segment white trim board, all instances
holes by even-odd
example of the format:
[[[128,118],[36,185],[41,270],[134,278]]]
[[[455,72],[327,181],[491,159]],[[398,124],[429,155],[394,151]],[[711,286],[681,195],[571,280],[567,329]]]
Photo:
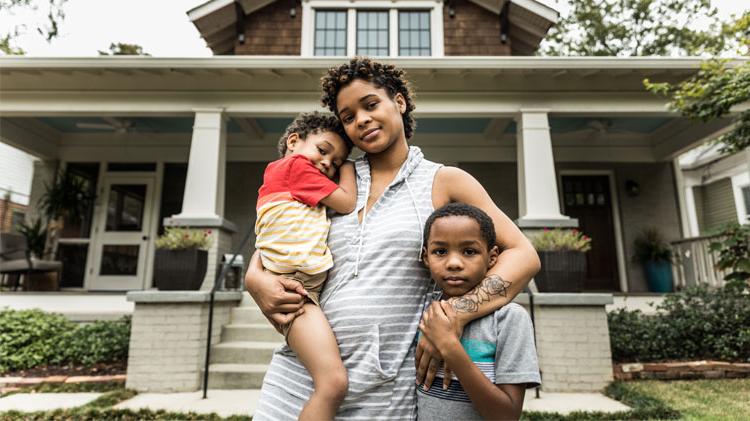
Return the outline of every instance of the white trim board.
[[[564,212],[564,202],[562,180],[562,176],[574,176],[579,175],[583,176],[596,175],[603,175],[608,176],[610,188],[613,219],[614,224],[613,228],[615,236],[615,245],[617,257],[617,268],[621,292],[628,292],[628,282],[621,221],[619,213],[620,207],[618,197],[617,185],[615,181],[616,177],[613,170],[586,170],[567,169],[559,171],[557,178],[558,186],[558,194],[560,198],[560,205]]]

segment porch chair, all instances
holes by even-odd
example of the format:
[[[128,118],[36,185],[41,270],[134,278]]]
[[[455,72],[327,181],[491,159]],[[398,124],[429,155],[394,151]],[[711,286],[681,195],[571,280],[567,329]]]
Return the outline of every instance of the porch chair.
[[[25,275],[25,284],[28,285],[31,273],[52,272],[57,272],[59,280],[62,269],[62,262],[51,260],[40,260],[33,256],[28,248],[26,239],[23,235],[10,233],[0,233],[0,277],[2,277],[2,281],[0,285],[4,285],[8,275],[12,275],[16,278],[13,287],[14,290],[18,288],[20,281],[20,276]]]

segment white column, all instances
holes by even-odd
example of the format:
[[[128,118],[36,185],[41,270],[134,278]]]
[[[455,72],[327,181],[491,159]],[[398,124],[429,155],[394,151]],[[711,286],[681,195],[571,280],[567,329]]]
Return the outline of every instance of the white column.
[[[562,227],[575,227],[578,223],[576,219],[572,219],[560,213],[560,208],[548,116],[548,110],[523,109],[517,119],[517,151],[519,214],[518,225],[523,228]]]
[[[226,142],[226,122],[222,109],[201,109],[196,111],[192,138],[190,149],[187,175],[182,210],[180,214],[173,216],[172,220],[197,220],[214,221],[223,219],[224,209]]]

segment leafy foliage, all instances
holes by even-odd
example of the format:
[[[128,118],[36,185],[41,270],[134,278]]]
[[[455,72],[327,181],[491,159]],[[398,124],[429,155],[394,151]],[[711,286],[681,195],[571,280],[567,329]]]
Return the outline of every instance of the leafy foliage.
[[[719,22],[716,16],[717,10],[711,4],[711,0],[570,0],[570,14],[562,19],[550,31],[542,46],[542,52],[546,55],[624,56],[677,55],[697,55],[707,52],[721,52],[733,46],[731,35],[737,34],[736,27]],[[694,22],[700,19],[709,21],[706,30],[695,29]]]
[[[46,191],[40,200],[40,207],[44,214],[51,220],[59,218],[63,218],[67,221],[73,221],[78,222],[82,220],[94,198],[87,180],[69,171],[62,171],[58,175],[53,183],[45,185]]]
[[[553,230],[547,229],[532,237],[532,245],[539,251],[577,251],[586,252],[591,249],[591,238],[585,235],[576,229],[566,230],[557,228]]]
[[[121,360],[127,358],[130,329],[130,318],[124,318],[118,321],[100,321],[87,325],[77,325],[59,314],[47,313],[37,309],[29,310],[6,310],[0,311],[0,373],[34,367],[45,364],[61,364],[65,363],[88,364]]]
[[[697,73],[686,80],[677,84],[661,83],[653,83],[647,79],[643,82],[647,89],[654,93],[672,98],[670,107],[687,117],[705,122],[713,119],[727,116],[732,108],[739,105],[750,101],[750,63],[733,64],[725,60],[714,59],[705,62]],[[750,146],[750,110],[744,110],[734,117],[734,127],[727,133],[719,137],[714,141],[723,145],[721,151],[725,153],[733,153],[741,151]],[[750,11],[747,15],[747,24],[750,28]],[[750,38],[746,38],[746,42],[750,42]]]
[[[621,309],[608,314],[610,337],[613,359],[618,362],[652,361],[694,359],[715,359],[750,362],[750,291],[746,285],[729,284],[723,288],[711,290],[704,286],[689,288],[677,293],[667,295],[664,301],[657,306],[658,314],[651,316],[645,315],[638,310],[632,311]]]
[[[207,250],[212,244],[211,230],[202,230],[173,227],[167,227],[163,235],[158,238],[155,242],[156,247],[160,249],[178,250],[183,249],[198,249]]]
[[[8,17],[12,16],[19,12],[26,11],[31,18],[38,18],[34,15],[45,15],[42,22],[33,22],[29,21],[13,25],[4,25],[0,37],[0,52],[9,55],[21,55],[25,54],[24,50],[13,45],[14,39],[19,36],[30,30],[39,33],[48,43],[59,35],[59,24],[64,20],[65,16],[63,9],[68,0],[0,0],[0,14],[1,20],[5,22],[9,21]],[[35,12],[29,14],[28,11]]]
[[[142,47],[136,44],[120,43],[111,43],[109,47],[109,51],[98,50],[99,56],[114,55],[131,55],[146,56],[150,56],[150,54],[144,52]]]
[[[18,230],[26,239],[28,248],[32,253],[34,255],[41,258],[43,255],[47,237],[47,229],[43,226],[41,218],[37,218],[33,223],[29,224],[22,222],[18,225]]]
[[[729,270],[729,274],[725,279],[730,282],[734,282],[744,284],[750,282],[750,225],[731,224],[724,228],[720,235],[720,240],[712,242],[709,247],[710,251],[719,253],[719,258],[716,265],[719,270]]]
[[[639,262],[658,261],[671,261],[672,257],[672,252],[668,243],[656,228],[651,227],[642,231],[640,235],[634,240],[634,260]]]

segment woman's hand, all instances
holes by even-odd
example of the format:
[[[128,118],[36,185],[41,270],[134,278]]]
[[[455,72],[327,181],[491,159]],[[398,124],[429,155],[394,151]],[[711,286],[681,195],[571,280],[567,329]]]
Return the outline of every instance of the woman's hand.
[[[432,303],[423,315],[419,327],[423,334],[418,343],[415,360],[417,371],[417,384],[423,384],[427,391],[431,386],[442,358],[441,352],[459,344],[463,329],[452,306],[444,300]],[[452,374],[447,364],[444,368],[445,375],[443,384],[444,388],[448,387],[451,381]]]
[[[304,312],[303,307],[307,293],[300,283],[291,279],[264,271],[257,250],[252,257],[245,278],[245,284],[246,288],[262,312],[271,322],[277,330],[282,326],[288,324],[297,316]]]

